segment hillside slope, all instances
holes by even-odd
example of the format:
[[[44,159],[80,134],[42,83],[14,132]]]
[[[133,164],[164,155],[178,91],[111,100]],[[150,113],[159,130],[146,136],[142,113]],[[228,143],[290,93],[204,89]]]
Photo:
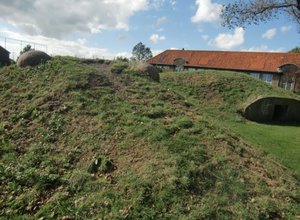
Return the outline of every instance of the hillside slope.
[[[299,181],[292,171],[283,166],[265,151],[258,148],[232,132],[223,123],[239,122],[244,123],[241,112],[245,103],[264,95],[296,97],[291,93],[265,84],[248,76],[229,72],[205,71],[186,73],[162,74],[160,84],[140,76],[136,72],[126,69],[120,74],[109,73],[110,61],[95,60],[91,63],[71,57],[55,57],[53,60],[34,68],[21,69],[11,66],[0,70],[0,211],[0,218],[53,219],[231,219],[257,219],[280,218],[294,219],[300,216],[300,190]]]

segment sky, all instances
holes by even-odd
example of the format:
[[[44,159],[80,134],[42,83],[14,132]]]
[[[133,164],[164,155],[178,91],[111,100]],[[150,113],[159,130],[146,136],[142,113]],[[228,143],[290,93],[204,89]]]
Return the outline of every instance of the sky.
[[[140,42],[149,47],[154,56],[168,49],[202,50],[241,51],[274,52],[286,52],[299,45],[299,33],[295,22],[290,21],[284,14],[277,19],[256,25],[248,25],[245,29],[238,27],[231,29],[221,26],[220,14],[222,6],[236,2],[229,0],[0,0],[0,45],[8,50],[12,59],[16,60],[22,48],[29,44],[37,50],[45,51],[50,55],[68,55],[83,58],[96,58],[113,59],[118,56],[131,57],[133,47]]]

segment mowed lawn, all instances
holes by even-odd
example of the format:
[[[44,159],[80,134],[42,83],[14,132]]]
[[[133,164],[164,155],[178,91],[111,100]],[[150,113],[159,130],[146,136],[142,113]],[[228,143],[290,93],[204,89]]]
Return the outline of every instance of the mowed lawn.
[[[287,123],[280,123],[266,124],[251,122],[245,123],[231,123],[231,129],[245,140],[265,150],[269,153],[273,155],[286,166],[290,168],[300,177],[300,123],[295,124]]]

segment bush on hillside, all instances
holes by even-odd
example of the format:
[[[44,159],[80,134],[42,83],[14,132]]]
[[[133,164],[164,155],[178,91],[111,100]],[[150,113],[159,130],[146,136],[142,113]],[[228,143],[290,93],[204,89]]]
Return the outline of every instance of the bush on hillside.
[[[110,71],[113,73],[120,73],[122,72],[129,67],[129,66],[128,62],[121,62],[120,61],[116,62],[111,68]]]

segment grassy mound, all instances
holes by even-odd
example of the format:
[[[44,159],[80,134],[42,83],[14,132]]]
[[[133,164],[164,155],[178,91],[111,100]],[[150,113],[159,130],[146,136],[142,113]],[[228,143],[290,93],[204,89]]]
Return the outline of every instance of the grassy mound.
[[[112,77],[103,74],[93,67],[82,63],[79,59],[68,57],[56,57],[52,60],[33,68],[18,69],[14,65],[0,70],[0,202],[0,218],[27,219],[103,219],[238,219],[297,218],[300,208],[299,181],[292,166],[287,168],[273,155],[267,149],[263,149],[241,133],[235,127],[240,125],[245,126],[250,123],[245,121],[241,115],[244,104],[264,95],[295,97],[295,95],[245,75],[230,72],[202,71],[184,73],[162,74],[160,84],[127,71],[125,78],[121,72]]]

